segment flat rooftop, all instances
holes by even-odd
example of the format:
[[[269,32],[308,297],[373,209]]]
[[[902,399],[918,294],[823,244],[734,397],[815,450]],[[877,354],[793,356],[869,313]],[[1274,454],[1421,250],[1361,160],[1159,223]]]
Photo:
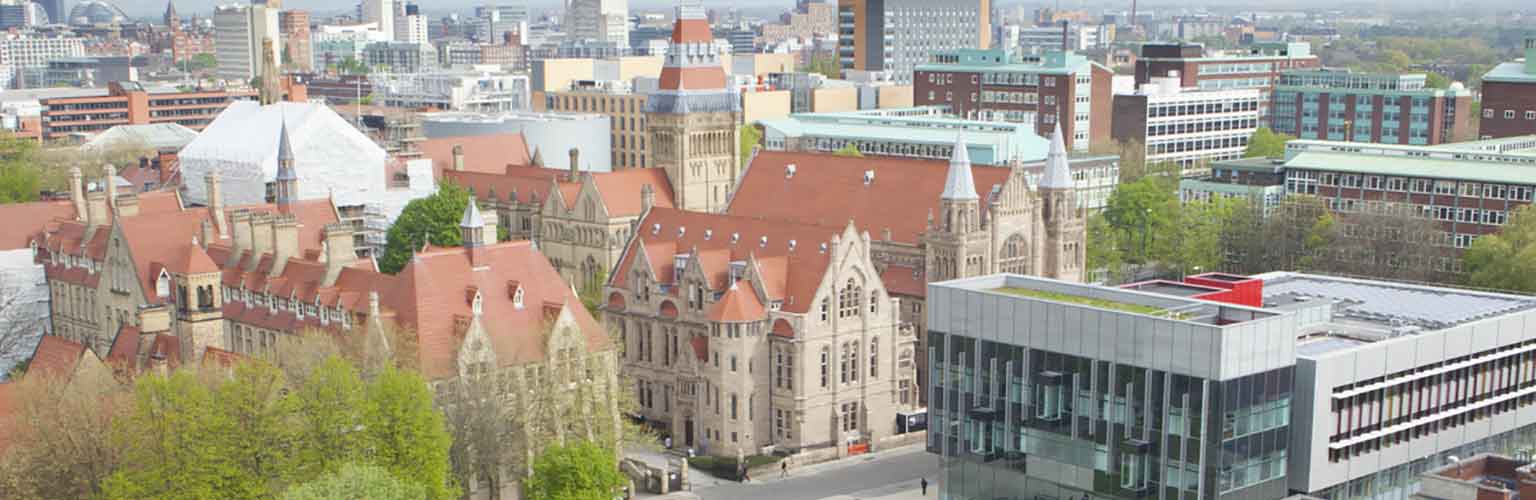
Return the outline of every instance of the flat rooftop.
[[[1265,309],[1291,311],[1328,307],[1331,311],[1324,319],[1303,325],[1298,334],[1297,354],[1303,356],[1324,354],[1397,337],[1441,330],[1480,320],[1507,315],[1536,308],[1536,297],[1482,292],[1462,289],[1285,272],[1277,272],[1256,276],[1264,280],[1263,297]]]
[[[1043,278],[1009,274],[987,276],[943,282],[946,286],[989,292],[1100,310],[1135,314],[1161,319],[1222,326],[1259,318],[1274,316],[1281,313],[1225,303],[1193,299],[1159,293],[1061,281]]]

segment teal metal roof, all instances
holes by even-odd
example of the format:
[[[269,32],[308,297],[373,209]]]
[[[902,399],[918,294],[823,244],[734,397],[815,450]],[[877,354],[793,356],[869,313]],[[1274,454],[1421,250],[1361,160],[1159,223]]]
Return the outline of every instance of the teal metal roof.
[[[1536,83],[1536,73],[1525,73],[1525,62],[1506,62],[1496,66],[1481,78],[1484,81],[1507,82],[1520,83]]]
[[[941,145],[950,146],[954,144],[959,133],[964,130],[972,158],[981,163],[999,163],[1014,158],[1027,162],[1044,160],[1050,143],[1021,124],[1015,127],[999,127],[1000,123],[939,118],[901,119],[907,123],[872,123],[860,123],[854,120],[841,120],[796,115],[788,118],[759,120],[768,135],[781,134],[786,137],[812,137],[848,140],[883,141],[899,143]]]
[[[1040,74],[1069,74],[1085,71],[1095,66],[1108,69],[1082,55],[1070,52],[1048,52],[1042,56],[1040,62],[1018,62],[1007,52],[1000,49],[979,50],[975,49],[965,49],[954,52],[960,60],[955,63],[926,63],[917,65],[914,70],[923,71],[999,72],[1031,73]],[[992,62],[998,60],[1007,60],[1012,62]]]
[[[1313,169],[1389,176],[1416,177],[1498,183],[1536,185],[1536,165],[1528,165],[1461,160],[1400,156],[1387,156],[1309,151],[1298,153],[1286,163],[1287,168]]]
[[[1234,170],[1253,171],[1274,172],[1280,169],[1284,162],[1277,158],[1241,158],[1243,159],[1224,160],[1214,161],[1209,164],[1210,168],[1218,168]]]

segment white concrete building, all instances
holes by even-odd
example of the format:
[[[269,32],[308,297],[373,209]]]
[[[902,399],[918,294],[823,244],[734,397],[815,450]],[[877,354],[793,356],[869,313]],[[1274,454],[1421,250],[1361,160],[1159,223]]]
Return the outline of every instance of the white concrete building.
[[[1212,161],[1241,158],[1245,152],[1248,140],[1257,129],[1264,100],[1259,89],[1203,90],[1181,88],[1177,75],[1168,77],[1156,77],[1133,92],[1115,94],[1111,137],[1122,144],[1133,140],[1145,145],[1145,160],[1148,164],[1165,163],[1180,165],[1185,175],[1201,175],[1209,171],[1208,163]]]
[[[500,72],[498,67],[477,67],[465,71],[414,73],[377,73],[370,75],[375,103],[391,107],[412,108],[429,107],[444,110],[481,112],[502,112],[529,110],[529,80],[527,76]]]
[[[627,0],[573,0],[567,5],[566,22],[568,38],[572,40],[593,41],[610,43],[620,48],[628,48],[628,13]]]
[[[395,17],[395,0],[362,0],[359,4],[359,19],[366,23],[375,23],[381,32],[385,34],[387,39],[394,39]]]
[[[429,160],[392,166],[385,151],[324,104],[284,102],[268,106],[248,101],[240,101],[232,104],[180,153],[184,200],[188,203],[199,204],[206,202],[205,178],[210,171],[219,171],[225,203],[232,206],[271,202],[277,169],[277,144],[282,126],[286,124],[294,154],[299,199],[333,198],[343,220],[359,220],[367,229],[379,231],[377,244],[382,244],[382,231],[399,213],[410,200],[427,196],[436,190]]]
[[[85,55],[83,39],[74,37],[50,38],[15,35],[10,35],[0,41],[0,65],[16,68],[46,67],[50,60],[69,57],[81,57]]]
[[[216,76],[229,81],[246,81],[261,74],[264,60],[262,53],[264,47],[271,52],[270,59],[281,65],[281,40],[277,8],[263,5],[230,5],[217,7],[214,16],[215,38],[215,56],[218,63]]]
[[[428,17],[418,14],[406,14],[398,17],[395,21],[394,38],[397,41],[415,43],[425,43],[429,42]]]

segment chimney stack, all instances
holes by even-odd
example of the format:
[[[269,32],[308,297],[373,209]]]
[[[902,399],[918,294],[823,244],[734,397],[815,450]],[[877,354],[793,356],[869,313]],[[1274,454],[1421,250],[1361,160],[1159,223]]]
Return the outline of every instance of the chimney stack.
[[[107,194],[101,191],[94,191],[86,194],[86,215],[88,228],[93,229],[106,225],[109,218],[109,207],[107,201]]]
[[[579,166],[579,149],[574,147],[569,150],[570,167],[569,165],[570,176],[569,181],[574,182],[579,181],[579,175],[580,171]]]
[[[649,212],[654,207],[655,201],[655,194],[654,190],[650,184],[643,184],[641,190],[641,196],[642,214]]]
[[[220,174],[216,171],[210,170],[205,177],[206,191],[206,201],[209,211],[209,216],[213,221],[219,238],[228,238],[230,233],[225,217]]]
[[[137,194],[132,192],[119,195],[116,204],[117,214],[121,217],[132,217],[139,214],[139,202]]]
[[[103,168],[104,189],[106,192],[106,199],[109,206],[115,211],[117,204],[117,188],[115,183],[116,173],[116,168],[110,164],[106,164]]]
[[[325,274],[320,286],[325,287],[333,286],[336,282],[342,269],[354,262],[356,257],[354,245],[354,230],[350,224],[343,223],[327,224],[323,230],[325,251],[323,255],[325,262]]]
[[[231,261],[225,265],[233,265],[237,263],[244,253],[252,249],[251,213],[245,209],[238,209],[229,214],[232,228],[232,238],[233,250],[231,254]]]
[[[275,277],[282,274],[290,258],[299,256],[298,250],[299,246],[298,225],[297,218],[291,214],[279,214],[272,217],[272,230],[274,261],[269,275]]]
[[[87,221],[87,209],[85,197],[83,175],[81,169],[77,166],[72,166],[70,170],[70,178],[71,200],[74,206],[75,212],[75,220],[80,221]]]
[[[482,213],[482,217],[485,222],[485,228],[482,240],[483,246],[496,245],[499,241],[499,217],[495,203],[488,203]]]
[[[250,272],[256,270],[262,260],[263,256],[272,252],[273,234],[273,218],[271,214],[265,213],[251,213],[250,218],[251,236],[250,240],[251,246],[250,258],[247,262],[245,271]]]
[[[465,166],[464,161],[464,150],[462,145],[454,145],[452,149],[452,171],[463,171]]]

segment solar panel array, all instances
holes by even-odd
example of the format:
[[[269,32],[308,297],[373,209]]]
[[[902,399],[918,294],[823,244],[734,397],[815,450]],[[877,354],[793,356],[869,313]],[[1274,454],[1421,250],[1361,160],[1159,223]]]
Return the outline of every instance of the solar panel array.
[[[1346,302],[1336,306],[1338,312],[1352,318],[1386,323],[1420,325],[1433,328],[1443,328],[1466,322],[1503,314],[1516,310],[1536,306],[1536,301],[1466,293],[1453,290],[1408,288],[1385,284],[1374,284],[1349,281],[1293,276],[1288,278],[1266,282],[1264,292],[1266,296],[1292,295],[1327,298]]]

